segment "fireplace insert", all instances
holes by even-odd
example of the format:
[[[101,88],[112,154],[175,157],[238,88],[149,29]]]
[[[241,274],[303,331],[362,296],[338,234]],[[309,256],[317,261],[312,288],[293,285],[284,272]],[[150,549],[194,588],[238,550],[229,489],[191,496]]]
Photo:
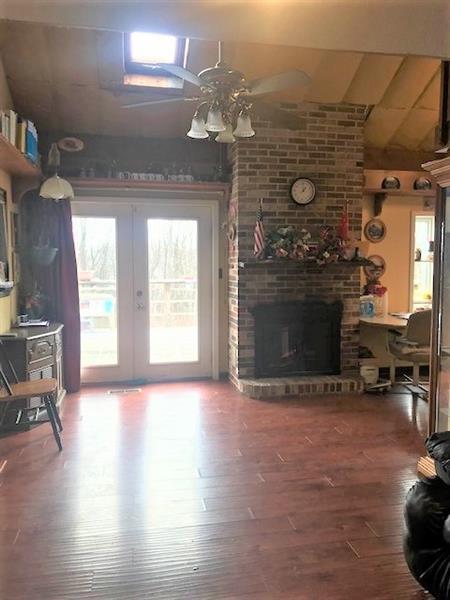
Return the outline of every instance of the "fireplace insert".
[[[343,306],[341,301],[326,302],[322,300],[304,300],[256,306],[252,311],[255,321],[255,377],[277,377],[299,375],[340,374],[341,323]]]

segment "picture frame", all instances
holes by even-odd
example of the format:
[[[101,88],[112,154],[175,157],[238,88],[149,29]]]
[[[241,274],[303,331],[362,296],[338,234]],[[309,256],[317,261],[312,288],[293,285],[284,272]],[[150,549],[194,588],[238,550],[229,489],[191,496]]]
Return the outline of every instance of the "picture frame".
[[[366,276],[369,281],[375,281],[379,279],[386,271],[386,263],[383,257],[379,255],[371,255],[366,258],[373,264],[369,265],[364,265],[363,269]]]
[[[364,229],[364,234],[369,242],[374,243],[379,243],[385,238],[386,234],[386,225],[381,219],[377,218],[372,218],[365,224]]]

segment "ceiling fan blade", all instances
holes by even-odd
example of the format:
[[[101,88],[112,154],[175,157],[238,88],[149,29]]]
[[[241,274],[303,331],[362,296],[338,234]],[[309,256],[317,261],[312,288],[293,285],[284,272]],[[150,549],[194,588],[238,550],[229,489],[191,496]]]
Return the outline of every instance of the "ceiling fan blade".
[[[190,101],[198,101],[200,98],[192,97],[178,97],[174,98],[170,98],[144,101],[123,105],[120,107],[125,109],[132,108],[137,108],[139,107],[155,105],[172,103]]]
[[[287,88],[309,83],[311,79],[305,72],[298,70],[293,70],[260,79],[254,80],[249,83],[249,91],[248,95],[252,97],[282,90]]]
[[[210,87],[208,84],[195,74],[191,72],[184,68],[177,65],[167,64],[161,64],[157,65],[154,65],[174,75],[199,87]]]
[[[261,117],[264,120],[270,121],[275,125],[279,127],[294,130],[298,130],[304,128],[305,124],[305,119],[295,112],[284,110],[266,103],[258,99],[258,100],[253,101],[253,110],[257,116]]]

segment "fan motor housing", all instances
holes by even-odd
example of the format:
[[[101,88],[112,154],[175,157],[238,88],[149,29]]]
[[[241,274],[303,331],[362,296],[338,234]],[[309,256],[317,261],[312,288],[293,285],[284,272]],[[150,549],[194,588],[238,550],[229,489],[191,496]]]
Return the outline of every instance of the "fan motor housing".
[[[207,83],[213,86],[226,86],[234,89],[243,87],[245,83],[245,76],[239,71],[233,69],[222,63],[223,64],[218,63],[215,67],[205,69],[198,74],[198,77]]]

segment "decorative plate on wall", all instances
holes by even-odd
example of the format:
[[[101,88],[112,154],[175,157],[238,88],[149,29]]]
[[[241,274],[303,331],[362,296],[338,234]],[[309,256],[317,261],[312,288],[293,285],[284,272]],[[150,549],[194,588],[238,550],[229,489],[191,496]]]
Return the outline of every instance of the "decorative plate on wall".
[[[371,255],[366,258],[374,264],[370,265],[364,266],[364,272],[369,281],[373,281],[377,280],[385,273],[386,269],[386,265],[385,261],[381,256],[377,255]]]
[[[424,177],[418,177],[414,182],[413,186],[415,190],[428,190],[432,189],[432,183],[428,178]]]
[[[400,189],[401,186],[400,181],[397,177],[391,176],[387,176],[387,177],[383,179],[381,186],[384,189]]]
[[[373,243],[377,243],[383,240],[386,234],[386,226],[382,219],[374,218],[369,220],[366,224],[364,228],[364,235],[369,241]]]

